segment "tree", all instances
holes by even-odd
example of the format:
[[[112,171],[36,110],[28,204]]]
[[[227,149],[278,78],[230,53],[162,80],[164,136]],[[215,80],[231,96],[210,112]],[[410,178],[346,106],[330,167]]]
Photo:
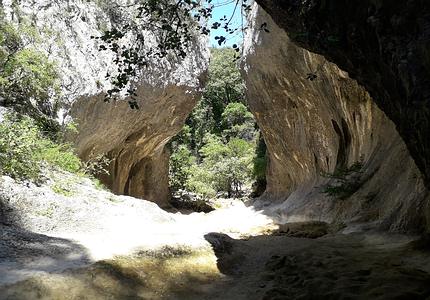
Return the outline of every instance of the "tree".
[[[242,103],[235,102],[228,104],[222,114],[223,134],[227,139],[227,140],[233,137],[244,139],[250,141],[254,139],[255,135],[255,123],[253,115],[249,111],[246,106]]]
[[[253,180],[253,163],[255,154],[257,130],[254,118],[244,103],[244,84],[235,61],[230,56],[234,50],[227,48],[211,49],[212,56],[209,68],[209,77],[207,86],[200,101],[187,120],[182,132],[175,137],[170,144],[173,152],[171,160],[171,181],[173,190],[177,190],[179,186],[208,198],[214,197],[218,193],[226,193],[230,196],[238,196],[243,192],[243,188]],[[194,161],[191,165],[190,160]]]
[[[192,168],[195,164],[195,160],[190,151],[185,145],[179,145],[174,151],[170,157],[169,174],[169,181],[170,186],[173,191],[177,191],[186,189],[187,183],[191,174]]]
[[[206,144],[201,150],[203,158],[202,167],[212,175],[208,183],[218,192],[227,191],[229,196],[238,196],[240,193],[244,184],[250,180],[252,172],[253,148],[252,144],[244,140],[235,138],[225,144],[217,137],[213,135],[208,135],[206,138]]]
[[[214,119],[216,124],[216,131],[221,132],[223,128],[221,127],[222,121],[222,113],[228,104],[234,102],[245,102],[244,93],[244,83],[236,63],[232,58],[234,50],[230,48],[223,48],[221,49],[211,49],[211,62],[209,68],[209,79],[205,89],[204,98],[209,100],[209,104],[212,108]]]
[[[203,138],[208,133],[220,134],[226,129],[231,127],[227,124],[223,125],[223,119],[222,115],[226,107],[232,102],[241,103],[245,103],[244,88],[244,84],[236,62],[231,59],[231,55],[235,51],[230,48],[222,48],[218,49],[211,49],[211,59],[209,69],[208,81],[201,100],[191,114],[186,123],[191,129],[191,148],[194,154],[198,156],[199,154],[198,150],[203,146]],[[253,115],[247,114],[248,117]]]

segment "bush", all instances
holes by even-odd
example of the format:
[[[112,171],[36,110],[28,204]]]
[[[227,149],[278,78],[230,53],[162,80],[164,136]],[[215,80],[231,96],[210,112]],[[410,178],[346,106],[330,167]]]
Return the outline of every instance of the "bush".
[[[209,134],[205,138],[206,143],[200,151],[203,158],[202,164],[192,170],[189,186],[192,190],[198,193],[209,195],[213,195],[217,192],[228,192],[229,196],[237,196],[241,193],[243,185],[251,180],[252,172],[253,150],[253,144],[244,140],[235,138],[230,140],[227,144],[223,143],[219,137]]]
[[[81,166],[81,170],[83,173],[88,175],[94,179],[94,181],[97,176],[105,175],[109,175],[110,174],[109,167],[112,161],[113,160],[109,158],[104,154],[94,155],[92,152],[85,162],[82,162]]]
[[[198,165],[193,165],[190,170],[190,176],[186,184],[186,189],[192,192],[194,192],[200,195],[206,199],[214,198],[216,195],[216,190],[212,186],[211,182],[213,178],[213,174],[208,170]]]
[[[19,179],[36,179],[39,177],[41,170],[40,162],[37,157],[40,153],[39,149],[40,137],[38,129],[30,120],[29,118],[25,118],[18,122],[12,121],[8,115],[0,125],[0,169],[1,173]]]
[[[361,160],[356,162],[349,167],[340,167],[336,169],[333,173],[323,173],[322,176],[334,180],[330,183],[322,186],[322,193],[327,195],[341,200],[345,200],[355,193],[362,185],[363,181],[361,177],[363,165],[363,160]]]
[[[40,147],[41,147],[39,159],[47,163],[52,166],[55,166],[63,170],[73,173],[78,173],[81,169],[81,162],[79,158],[74,154],[70,145],[64,144],[57,144],[47,139],[42,139]]]
[[[56,64],[48,59],[48,57],[43,53],[34,49],[32,46],[38,38],[37,30],[33,27],[26,24],[25,20],[16,26],[9,23],[0,15],[0,96],[3,106],[11,107],[18,112],[27,114],[47,128],[44,129],[57,129],[53,122],[50,118],[54,117],[60,105],[60,84],[58,76]]]
[[[79,158],[74,154],[69,146],[65,144],[57,144],[43,136],[39,128],[31,118],[27,117],[19,117],[12,115],[6,115],[4,120],[0,124],[0,173],[18,179],[26,179],[36,181],[41,178],[43,164],[71,172],[79,172],[81,165]]]

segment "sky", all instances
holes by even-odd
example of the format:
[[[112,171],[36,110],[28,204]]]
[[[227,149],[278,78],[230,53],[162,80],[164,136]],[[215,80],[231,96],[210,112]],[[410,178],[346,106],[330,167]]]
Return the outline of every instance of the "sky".
[[[210,23],[217,22],[225,15],[229,19],[232,15],[235,7],[236,1],[234,0],[214,0],[212,3],[216,6],[213,11],[213,15]],[[242,43],[242,34],[240,30],[239,32],[234,34],[227,37],[227,43],[221,47],[227,46],[231,46],[230,47],[234,44],[238,44],[238,45]],[[225,29],[219,29],[217,30],[211,29],[210,40],[210,45],[214,47],[220,47],[214,37],[221,35],[225,36]],[[239,5],[233,17],[231,24],[232,24],[232,28],[240,28],[242,25],[241,9]]]

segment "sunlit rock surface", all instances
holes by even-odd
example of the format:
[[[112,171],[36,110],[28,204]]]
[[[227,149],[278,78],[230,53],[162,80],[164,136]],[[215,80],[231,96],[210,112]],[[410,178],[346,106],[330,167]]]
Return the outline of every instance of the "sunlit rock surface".
[[[252,30],[248,33],[245,43],[245,59],[243,66],[249,104],[263,133],[270,156],[267,191],[260,200],[278,201],[278,207],[268,209],[269,214],[278,215],[279,221],[319,220],[333,222],[346,222],[367,223],[374,227],[392,230],[422,231],[426,225],[425,216],[429,192],[425,189],[420,173],[393,124],[375,104],[367,92],[344,72],[321,56],[298,47],[292,43],[284,30],[279,28],[262,9],[254,9],[251,24]],[[347,167],[362,160],[364,165],[361,171],[358,190],[345,200],[325,196],[321,193],[323,185],[331,182],[319,174]],[[267,22],[268,33],[260,26]]]
[[[101,155],[106,155],[113,160],[110,166],[110,176],[102,179],[115,193],[130,195],[154,201],[165,206],[169,195],[167,178],[168,166],[168,156],[163,147],[181,128],[187,116],[199,98],[205,78],[209,55],[204,38],[196,37],[189,55],[186,59],[178,59],[172,54],[168,59],[150,62],[149,67],[143,71],[137,85],[137,95],[139,110],[131,110],[126,100],[107,104],[103,102],[104,92],[111,86],[105,77],[106,73],[114,70],[114,56],[108,51],[99,53],[97,41],[90,36],[100,36],[103,31],[116,25],[117,20],[131,18],[132,13],[118,17],[115,7],[122,1],[60,1],[28,0],[20,1],[18,6],[14,8],[13,1],[6,0],[1,3],[8,18],[14,22],[24,19],[38,27],[41,37],[37,47],[46,51],[50,58],[57,61],[61,73],[64,98],[68,104],[59,117],[66,120],[72,118],[78,125],[79,133],[71,139],[75,144],[78,153],[85,161]],[[143,32],[148,47],[155,44],[155,36],[148,32]]]
[[[276,23],[287,32],[295,43],[311,51],[321,54],[344,70],[366,88],[377,104],[395,124],[424,178],[426,186],[430,188],[430,126],[430,114],[429,106],[430,98],[430,2],[426,0],[392,1],[380,1],[366,0],[353,2],[346,0],[256,0],[271,15]]]

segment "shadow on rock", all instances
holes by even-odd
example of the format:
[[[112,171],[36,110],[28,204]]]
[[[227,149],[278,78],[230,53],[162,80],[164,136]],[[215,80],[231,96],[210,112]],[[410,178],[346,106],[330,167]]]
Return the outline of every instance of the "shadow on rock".
[[[78,244],[66,239],[52,237],[32,232],[13,226],[8,226],[0,225],[0,284],[11,283],[23,280],[34,275],[47,272],[52,273],[59,273],[69,268],[87,265],[91,261],[85,248]]]
[[[7,226],[20,226],[21,224],[21,218],[14,208],[0,195],[0,224]]]
[[[234,239],[225,234],[221,233],[209,233],[204,236],[206,240],[210,243],[217,258],[217,266],[221,273],[228,275],[241,275],[240,266],[246,255],[241,247],[237,247],[237,240]]]
[[[58,275],[46,274],[29,279],[0,289],[0,299],[101,299],[202,299],[199,297],[207,291],[207,286],[219,279],[220,275],[215,263],[215,258],[211,251],[193,252],[184,251],[180,252],[167,250],[170,253],[148,253],[130,257],[117,257],[111,260],[99,261],[87,267],[70,270]]]
[[[428,253],[411,249],[410,239],[394,235],[378,234],[327,235],[317,239],[288,237],[284,235],[258,236],[242,240],[236,240],[219,233],[210,233],[204,237],[211,244],[218,260],[218,267],[224,274],[233,275],[234,281],[230,286],[231,290],[240,289],[242,294],[233,299],[397,299],[427,299],[430,295],[430,257]],[[230,291],[229,287],[225,287],[225,296]]]

